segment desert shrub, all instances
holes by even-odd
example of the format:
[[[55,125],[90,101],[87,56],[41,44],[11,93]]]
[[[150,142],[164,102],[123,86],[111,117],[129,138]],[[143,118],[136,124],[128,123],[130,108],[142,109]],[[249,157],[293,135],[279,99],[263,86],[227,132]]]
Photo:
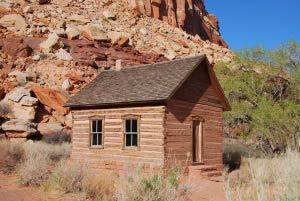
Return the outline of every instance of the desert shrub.
[[[158,171],[154,171],[151,175],[144,175],[138,170],[127,174],[119,178],[116,183],[116,189],[115,196],[116,200],[123,201],[139,200],[144,201],[171,201],[184,200],[187,190],[187,186],[180,186],[179,184],[181,176],[181,171],[178,169],[170,170],[167,176],[164,175],[162,170]]]
[[[255,200],[259,201],[278,200],[278,201],[285,200],[300,200],[300,176],[298,173],[300,170],[300,153],[289,150],[286,153],[276,157],[267,159],[248,159],[242,166],[240,170],[232,173],[227,177],[225,188],[226,196],[228,201],[243,200]]]
[[[0,101],[0,115],[6,115],[10,113],[12,113],[12,111],[9,106],[7,102],[3,101]]]
[[[42,137],[42,141],[43,141],[50,144],[55,144],[70,143],[71,141],[71,136],[67,131],[63,130],[59,132],[48,133],[50,134],[45,135]]]
[[[65,193],[78,192],[82,190],[83,188],[83,181],[86,175],[86,173],[85,169],[83,165],[78,163],[70,163],[64,160],[63,160],[57,164],[54,169],[48,181],[46,181],[44,185],[43,184],[45,190],[58,190]]]
[[[112,179],[112,176],[104,173],[100,174],[90,174],[85,178],[84,183],[84,191],[88,197],[92,199],[97,201],[104,200],[115,200],[113,199],[114,191],[114,179]]]
[[[7,141],[5,140],[0,140],[0,172],[9,173],[13,172],[15,169],[18,163],[20,162],[24,155],[24,150],[21,144]]]
[[[242,162],[242,158],[260,158],[265,157],[264,153],[254,145],[252,144],[246,144],[242,142],[239,140],[232,140],[232,142],[228,142],[223,144],[223,163],[225,166],[225,170],[230,172],[231,171],[240,168],[240,166]]]
[[[51,168],[60,160],[68,158],[70,154],[70,147],[68,144],[58,145],[51,145],[40,142],[35,143],[27,143],[23,144],[24,152],[24,157],[22,162],[18,166],[17,170],[20,180],[21,184],[26,185],[40,185],[49,178],[51,172]]]
[[[215,69],[224,91],[230,102],[233,110],[224,114],[225,125],[227,125],[226,134],[231,137],[236,136],[244,140],[251,142],[258,142],[259,146],[267,155],[272,156],[278,153],[284,152],[288,147],[300,151],[300,60],[300,44],[292,41],[284,44],[272,50],[267,50],[259,46],[242,50],[237,52],[234,61],[229,64],[223,63],[218,63]]]

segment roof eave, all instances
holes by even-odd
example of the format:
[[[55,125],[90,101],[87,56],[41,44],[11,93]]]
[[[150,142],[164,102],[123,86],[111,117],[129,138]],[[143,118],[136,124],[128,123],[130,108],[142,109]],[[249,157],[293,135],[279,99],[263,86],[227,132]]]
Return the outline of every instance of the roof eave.
[[[95,108],[95,107],[99,108],[103,107],[107,108],[111,107],[112,108],[116,107],[133,106],[137,106],[148,105],[146,106],[153,105],[165,105],[166,103],[166,99],[160,99],[162,100],[157,100],[141,101],[123,102],[110,103],[92,104],[77,104],[79,105],[71,104],[65,104],[64,107],[69,107],[73,109],[80,108]]]

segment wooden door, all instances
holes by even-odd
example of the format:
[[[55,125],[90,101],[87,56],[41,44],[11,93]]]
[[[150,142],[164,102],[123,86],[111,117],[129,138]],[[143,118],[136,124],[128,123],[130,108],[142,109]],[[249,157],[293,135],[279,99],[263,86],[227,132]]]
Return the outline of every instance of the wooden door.
[[[203,163],[203,131],[202,126],[203,128],[203,123],[202,121],[194,120],[193,123],[192,127],[193,145],[193,162],[196,163]]]

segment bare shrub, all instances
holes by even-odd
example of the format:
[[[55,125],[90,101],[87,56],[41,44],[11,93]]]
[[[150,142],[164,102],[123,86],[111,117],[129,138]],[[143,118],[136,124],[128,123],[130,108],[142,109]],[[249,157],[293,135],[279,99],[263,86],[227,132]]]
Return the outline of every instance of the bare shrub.
[[[63,130],[59,132],[48,133],[50,134],[48,134],[43,136],[42,141],[43,141],[50,144],[55,144],[70,143],[71,141],[71,136],[67,131]]]
[[[0,172],[9,173],[13,172],[15,169],[18,163],[20,162],[24,155],[24,150],[21,144],[11,142],[4,140],[0,140]]]
[[[271,159],[249,159],[246,164],[243,165],[239,171],[234,172],[228,176],[226,182],[225,189],[227,200],[233,201],[238,200],[255,200],[259,201],[278,200],[300,200],[300,153],[288,150],[285,154],[275,157]]]
[[[52,189],[61,191],[65,193],[78,192],[82,190],[83,188],[83,181],[86,175],[86,173],[85,169],[83,165],[78,163],[69,163],[66,161],[62,160],[54,169],[49,180],[45,183],[44,187],[47,191]]]
[[[84,190],[87,196],[88,197],[94,200],[106,200],[106,201],[110,200],[114,200],[113,197],[115,189],[114,188],[114,180],[113,180],[111,175],[103,173],[99,174],[89,174],[86,178],[84,182]]]
[[[187,192],[187,186],[180,186],[181,171],[177,168],[170,170],[167,176],[164,176],[163,171],[161,170],[153,172],[151,175],[144,175],[139,171],[133,172],[119,178],[116,183],[116,189],[115,196],[116,200],[121,201],[129,201],[133,200],[146,201],[157,201],[161,200],[168,201],[176,201],[185,200],[185,196]]]
[[[9,106],[7,102],[3,101],[0,101],[0,117],[2,115],[6,115],[10,113],[12,113],[12,111]]]
[[[25,154],[23,162],[19,164],[18,168],[18,172],[21,184],[26,185],[40,185],[49,178],[50,174],[51,167],[55,165],[60,160],[68,158],[70,154],[70,147],[68,144],[56,145],[51,145],[41,142],[36,143],[27,143],[23,144]]]

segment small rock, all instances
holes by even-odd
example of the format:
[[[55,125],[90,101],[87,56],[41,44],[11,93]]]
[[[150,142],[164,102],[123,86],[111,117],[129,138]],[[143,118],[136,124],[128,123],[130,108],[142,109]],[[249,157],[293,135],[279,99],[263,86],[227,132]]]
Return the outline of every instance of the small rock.
[[[74,28],[70,27],[68,27],[65,32],[67,36],[68,39],[71,40],[79,37],[80,34],[78,30]]]
[[[98,24],[92,24],[90,25],[86,26],[82,33],[83,36],[90,40],[105,41],[109,40],[108,39],[108,36],[105,29],[102,25]]]
[[[130,34],[124,32],[120,32],[112,31],[113,32],[109,32],[108,35],[111,40],[111,43],[114,45],[119,44],[117,45],[124,46],[125,46],[129,44],[129,38]]]
[[[144,28],[142,28],[138,31],[140,31],[140,33],[144,34],[142,35],[147,35],[148,33],[148,31]]]
[[[68,79],[66,79],[63,81],[62,88],[62,89],[68,91],[72,90],[73,86],[72,85]]]
[[[41,59],[40,55],[36,54],[38,55],[35,55],[31,58],[35,61],[39,61]]]
[[[65,50],[61,48],[62,49],[58,49],[60,50],[56,53],[55,54],[57,57],[58,58],[64,61],[69,61],[73,60],[73,57],[69,54],[71,53],[69,53]]]
[[[11,72],[7,75],[10,77],[15,77],[19,84],[22,85],[26,84],[27,82],[31,80],[31,78],[30,74],[26,72],[14,71],[12,72]]]
[[[103,14],[104,17],[108,19],[115,20],[116,18],[116,14],[109,11],[104,11]]]
[[[78,15],[76,14],[74,15],[73,15],[69,17],[69,21],[72,21],[84,23],[88,23],[91,21],[89,19],[82,15]]]
[[[25,20],[21,15],[17,14],[10,14],[3,16],[0,20],[0,25],[7,28],[9,27],[13,27],[17,29],[18,30],[25,30],[27,27],[28,26]]]
[[[50,51],[54,46],[58,44],[59,37],[58,36],[56,33],[51,33],[50,35],[49,33],[48,39],[44,41],[40,44],[40,47],[43,51],[47,52],[51,52]]]
[[[26,13],[33,13],[34,12],[34,8],[32,6],[28,5],[29,6],[26,6],[23,8],[23,12]]]

